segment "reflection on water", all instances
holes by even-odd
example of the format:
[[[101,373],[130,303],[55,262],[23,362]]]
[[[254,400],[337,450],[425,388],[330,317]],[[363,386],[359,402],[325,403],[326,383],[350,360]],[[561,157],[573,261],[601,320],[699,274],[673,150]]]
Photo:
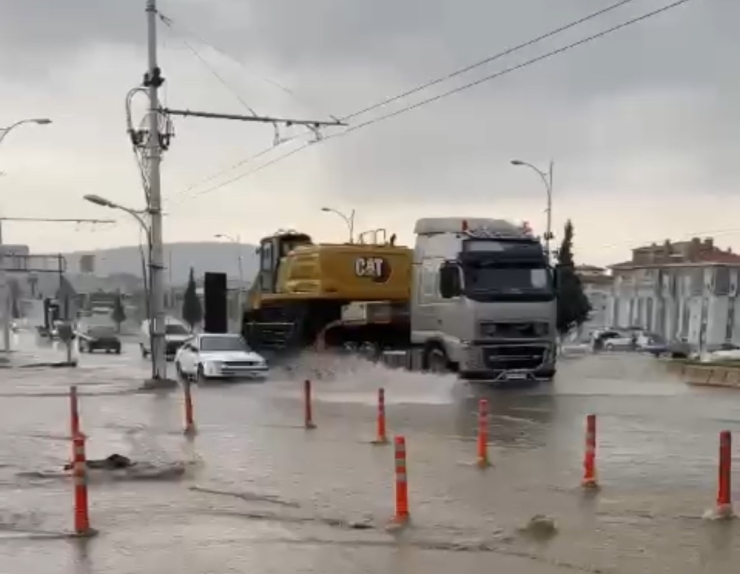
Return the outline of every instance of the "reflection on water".
[[[556,415],[556,402],[550,385],[544,382],[538,386],[526,389],[501,389],[481,384],[466,384],[466,396],[458,398],[455,407],[455,429],[460,436],[472,438],[477,436],[479,399],[488,400],[489,420],[489,442],[520,448],[531,448],[540,447],[546,444],[549,429]]]

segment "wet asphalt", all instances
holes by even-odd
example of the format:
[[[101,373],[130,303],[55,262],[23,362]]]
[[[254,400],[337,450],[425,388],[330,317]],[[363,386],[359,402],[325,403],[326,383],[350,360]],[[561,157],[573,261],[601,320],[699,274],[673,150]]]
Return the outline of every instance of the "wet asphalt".
[[[442,377],[393,371],[358,361],[312,358],[289,372],[274,372],[268,381],[202,385],[193,389],[197,434],[191,441],[184,436],[183,392],[139,392],[149,367],[130,343],[121,355],[82,355],[78,368],[0,368],[0,574],[145,573],[176,572],[184,574],[256,571],[262,573],[433,573],[486,570],[528,574],[574,572],[667,573],[736,572],[740,549],[738,525],[703,520],[702,515],[715,504],[718,432],[740,428],[740,395],[737,391],[689,387],[668,373],[652,358],[626,354],[584,355],[563,359],[556,382],[522,390],[494,390]],[[89,458],[102,458],[117,451],[142,465],[135,473],[90,473],[90,520],[100,534],[89,540],[72,540],[72,481],[60,470],[70,457],[68,387],[78,384]],[[400,533],[385,529],[393,514],[393,447],[374,445],[376,391],[385,387],[389,434],[406,436],[412,524]],[[598,494],[580,489],[586,414],[598,415]],[[489,432],[491,468],[475,468],[477,401],[487,397],[491,412]],[[12,362],[17,365],[64,357],[63,351],[21,336]],[[314,378],[314,430],[303,429],[302,379]],[[553,519],[557,531],[544,536],[523,528],[535,514]]]

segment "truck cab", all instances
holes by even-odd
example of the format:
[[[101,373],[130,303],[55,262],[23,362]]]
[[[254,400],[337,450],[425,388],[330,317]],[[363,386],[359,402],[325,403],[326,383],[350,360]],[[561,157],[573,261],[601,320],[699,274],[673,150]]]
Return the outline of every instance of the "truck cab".
[[[417,221],[415,228],[416,239],[413,263],[413,284],[411,300],[411,343],[422,348],[422,364],[426,370],[457,370],[463,378],[496,381],[553,379],[556,368],[556,299],[554,274],[542,245],[528,230],[505,220],[474,218],[425,218]]]

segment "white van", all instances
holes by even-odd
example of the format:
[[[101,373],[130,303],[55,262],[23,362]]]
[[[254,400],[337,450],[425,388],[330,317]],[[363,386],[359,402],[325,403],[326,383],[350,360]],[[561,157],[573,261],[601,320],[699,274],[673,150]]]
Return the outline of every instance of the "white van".
[[[165,349],[166,359],[169,361],[173,360],[177,351],[184,342],[193,336],[193,334],[185,323],[173,317],[165,317]],[[142,322],[140,338],[140,346],[142,357],[146,358],[151,354],[150,321],[147,319]]]

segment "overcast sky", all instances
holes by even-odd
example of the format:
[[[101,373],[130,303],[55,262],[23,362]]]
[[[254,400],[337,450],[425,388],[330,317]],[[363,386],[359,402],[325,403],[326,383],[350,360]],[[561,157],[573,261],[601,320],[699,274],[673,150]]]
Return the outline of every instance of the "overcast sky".
[[[559,237],[566,218],[574,219],[578,260],[599,265],[627,258],[635,244],[715,231],[717,243],[740,249],[740,118],[738,73],[740,3],[735,0],[692,0],[685,5],[596,41],[418,109],[310,147],[259,172],[211,190],[301,145],[306,138],[301,130],[282,130],[283,137],[300,137],[228,172],[231,166],[271,146],[274,133],[270,125],[175,117],[176,134],[163,166],[166,241],[211,240],[216,233],[239,234],[246,243],[286,226],[304,230],[321,240],[341,240],[347,235],[341,218],[319,211],[325,205],[347,212],[357,209],[357,229],[387,227],[409,242],[415,218],[456,214],[529,220],[537,232],[544,232],[545,189],[535,173],[509,165],[512,158],[521,158],[545,169],[550,158],[555,161],[554,230]],[[346,115],[565,24],[616,0],[235,0],[159,0],[160,12],[172,20],[172,30],[160,25],[160,60],[167,83],[162,95],[169,107],[248,114],[245,103],[259,113],[315,119]],[[4,139],[0,155],[0,213],[6,216],[113,217],[121,222],[112,226],[5,223],[4,242],[29,244],[38,252],[135,244],[139,239],[136,225],[118,213],[82,202],[82,194],[96,193],[132,207],[143,206],[143,192],[125,129],[124,95],[139,82],[146,67],[145,0],[0,0],[0,127],[26,117],[50,117],[52,126],[25,126]],[[670,0],[636,0],[619,10],[402,101],[351,120],[354,125],[492,73],[664,5]],[[136,123],[141,119],[141,101],[135,107]]]

